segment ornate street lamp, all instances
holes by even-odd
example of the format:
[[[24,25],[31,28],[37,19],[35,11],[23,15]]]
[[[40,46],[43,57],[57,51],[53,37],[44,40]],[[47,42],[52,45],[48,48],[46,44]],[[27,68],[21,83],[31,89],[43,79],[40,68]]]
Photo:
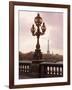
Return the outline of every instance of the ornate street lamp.
[[[35,28],[34,23],[32,26],[31,31],[33,36],[37,36],[37,41],[36,48],[34,53],[34,57],[33,55],[34,59],[39,60],[37,59],[42,59],[42,54],[40,48],[39,39],[40,35],[43,35],[44,34],[46,30],[45,23],[43,23],[42,27],[41,25],[42,23],[43,22],[42,18],[41,18],[39,13],[38,13],[34,20],[35,23],[37,27],[37,31]],[[40,25],[41,26],[41,31],[40,29]]]

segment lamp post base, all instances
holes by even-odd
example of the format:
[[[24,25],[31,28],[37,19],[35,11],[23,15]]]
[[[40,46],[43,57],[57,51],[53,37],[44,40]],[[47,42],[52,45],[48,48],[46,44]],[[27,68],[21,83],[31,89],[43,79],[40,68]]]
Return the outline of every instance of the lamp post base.
[[[37,60],[42,59],[42,53],[40,49],[36,49],[33,56],[34,60]]]

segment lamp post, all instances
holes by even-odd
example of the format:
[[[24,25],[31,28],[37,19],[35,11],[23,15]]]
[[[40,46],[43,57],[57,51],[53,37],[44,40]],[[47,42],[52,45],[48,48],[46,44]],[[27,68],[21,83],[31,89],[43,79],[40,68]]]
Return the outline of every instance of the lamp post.
[[[34,59],[39,60],[39,59],[42,59],[42,53],[41,53],[40,44],[39,44],[39,38],[40,38],[40,35],[44,35],[45,32],[46,30],[45,23],[44,24],[42,18],[40,17],[40,14],[38,13],[37,16],[35,17],[34,21],[37,27],[37,31],[35,27],[34,24],[32,25],[31,30],[33,36],[37,36],[37,44],[36,44],[36,48],[33,57],[34,57]],[[41,24],[43,25],[41,26]],[[40,27],[41,27],[41,30]],[[43,24],[42,23],[43,23]]]

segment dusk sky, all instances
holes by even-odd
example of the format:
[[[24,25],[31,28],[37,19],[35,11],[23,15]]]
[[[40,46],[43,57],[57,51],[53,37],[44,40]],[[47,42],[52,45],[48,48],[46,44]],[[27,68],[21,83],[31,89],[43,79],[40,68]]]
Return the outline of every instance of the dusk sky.
[[[32,25],[34,24],[36,28],[37,28],[34,22],[34,19],[37,15],[39,13],[43,20],[43,22],[45,22],[46,27],[46,31],[44,35],[40,36],[40,46],[41,50],[43,53],[47,53],[48,45],[48,39],[49,41],[49,45],[50,49],[49,47],[51,53],[53,52],[55,54],[61,54],[62,56],[63,52],[63,13],[59,12],[35,12],[23,11],[19,11],[19,19],[18,17],[19,21],[18,24],[19,22],[19,51],[24,52],[22,53],[26,53],[32,51],[34,52],[36,47],[37,40],[36,36],[32,36],[31,29]]]

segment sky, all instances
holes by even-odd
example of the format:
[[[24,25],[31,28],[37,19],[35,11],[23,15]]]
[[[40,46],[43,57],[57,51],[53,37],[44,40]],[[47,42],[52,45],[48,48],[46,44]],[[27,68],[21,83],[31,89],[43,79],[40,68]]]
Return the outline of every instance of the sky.
[[[48,39],[49,41],[49,47],[50,53],[58,54],[62,55],[63,53],[63,13],[59,12],[39,12],[23,11],[19,11],[18,15],[19,23],[18,21],[19,26],[18,24],[19,28],[19,51],[24,52],[22,53],[27,53],[33,51],[34,53],[36,46],[37,40],[36,36],[32,36],[31,29],[31,28],[34,23],[35,28],[37,29],[37,28],[34,22],[34,18],[37,16],[38,12],[42,18],[44,23],[45,23],[46,27],[46,31],[44,35],[40,36],[40,44],[41,52],[46,53],[47,53],[48,45]]]

